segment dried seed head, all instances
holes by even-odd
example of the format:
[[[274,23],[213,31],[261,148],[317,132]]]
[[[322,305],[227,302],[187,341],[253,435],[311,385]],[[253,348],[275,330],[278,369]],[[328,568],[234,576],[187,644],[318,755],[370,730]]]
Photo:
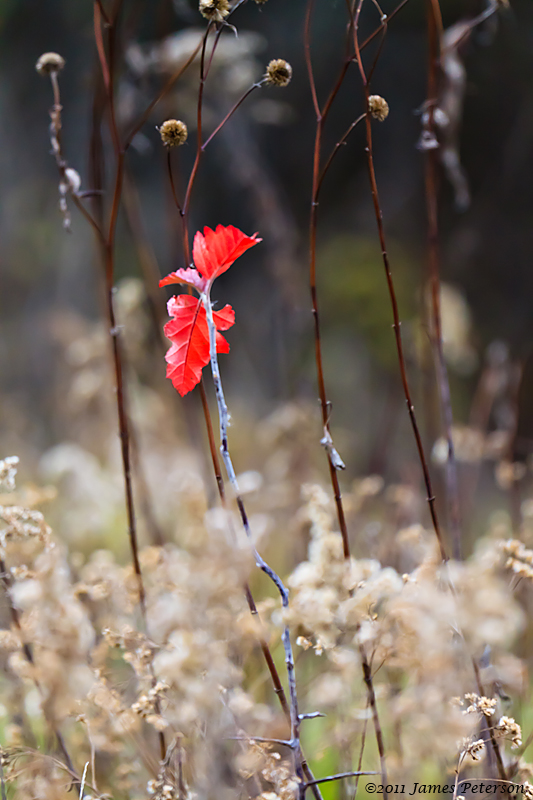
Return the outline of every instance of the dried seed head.
[[[182,146],[187,139],[188,133],[187,127],[183,121],[172,119],[167,120],[158,128],[163,144],[168,147]]]
[[[266,69],[265,78],[268,84],[280,87],[284,87],[288,85],[292,77],[292,68],[290,64],[283,59],[274,59],[269,62]]]
[[[385,120],[389,113],[389,107],[384,98],[378,95],[371,95],[368,100],[368,109],[372,117],[381,122]]]
[[[211,21],[222,22],[225,17],[229,14],[229,4],[228,0],[200,0],[199,5],[199,10],[203,17]]]
[[[497,726],[495,726],[495,730],[499,732],[504,736],[509,736],[511,739],[513,748],[521,747],[522,741],[522,734],[520,725],[512,718],[502,715]]]
[[[52,52],[49,52],[42,54],[36,63],[36,69],[39,74],[44,76],[48,76],[52,73],[57,73],[61,71],[65,65],[65,60],[58,53]]]

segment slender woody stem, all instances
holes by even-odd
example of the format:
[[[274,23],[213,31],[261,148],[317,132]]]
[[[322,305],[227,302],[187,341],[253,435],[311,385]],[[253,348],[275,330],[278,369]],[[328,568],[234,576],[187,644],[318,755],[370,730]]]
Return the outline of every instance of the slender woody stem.
[[[425,156],[425,188],[428,225],[428,254],[432,317],[432,340],[435,356],[439,397],[447,447],[447,456],[445,468],[446,485],[453,554],[457,560],[461,556],[461,531],[459,490],[457,469],[452,432],[453,417],[449,379],[443,348],[440,291],[440,281],[437,170],[438,151],[432,148],[427,150]],[[437,93],[437,80],[439,65],[441,20],[438,0],[426,0],[429,50],[427,105],[428,120],[425,127],[430,134],[435,134],[435,123],[434,116]]]
[[[234,105],[215,129],[201,146],[203,152],[207,146],[245,100],[252,94],[254,90],[260,88],[264,84],[264,80],[253,84],[241,97]]]
[[[363,678],[367,689],[368,703],[371,709],[373,722],[381,767],[381,774],[383,785],[383,795],[385,799],[389,796],[386,789],[388,783],[386,765],[385,750],[382,729],[380,724],[371,668],[363,645],[359,642],[359,650],[363,672]]]
[[[316,784],[328,782],[347,778],[352,777],[357,777],[367,775],[374,775],[379,774],[374,771],[349,771],[347,772],[338,773],[322,778],[316,779],[311,781],[307,781],[306,786],[311,786]]]
[[[373,145],[371,119],[369,108],[370,89],[363,64],[358,39],[358,26],[363,0],[359,0],[353,30],[354,46],[358,65],[363,85],[366,108],[366,149],[370,186],[387,285],[391,302],[393,317],[393,326],[403,391],[422,469],[428,505],[442,560],[447,562],[448,558],[443,541],[435,505],[435,501],[429,469],[416,417],[408,380],[401,330],[401,325],[396,294],[389,260],[383,223],[383,216],[379,198],[373,155]]]
[[[316,277],[316,247],[318,196],[324,173],[320,168],[320,160],[323,128],[329,110],[346,74],[349,62],[348,57],[345,61],[337,82],[322,112],[320,108],[317,95],[310,50],[310,33],[312,13],[314,6],[314,0],[308,0],[304,36],[306,60],[313,103],[317,119],[313,163],[313,179],[309,228],[309,250],[310,256],[309,279],[314,326],[316,370],[324,434],[324,442],[332,442],[329,428],[330,408],[327,398],[324,374]],[[337,473],[336,451],[332,443],[330,448],[326,448],[331,482],[343,544],[344,557],[348,559],[350,555],[348,532],[339,481]]]

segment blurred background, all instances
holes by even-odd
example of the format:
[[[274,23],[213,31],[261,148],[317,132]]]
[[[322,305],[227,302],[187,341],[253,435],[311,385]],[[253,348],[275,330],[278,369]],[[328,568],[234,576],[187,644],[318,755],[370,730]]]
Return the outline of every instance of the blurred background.
[[[58,176],[49,141],[50,83],[35,72],[35,61],[45,51],[58,51],[67,61],[60,78],[65,158],[81,175],[82,190],[92,189],[89,159],[95,90],[101,78],[95,50],[91,2],[1,0],[0,169],[1,178],[0,433],[3,455],[20,454],[23,474],[55,481],[79,459],[97,469],[109,456],[120,474],[113,393],[102,307],[101,274],[92,230],[73,206],[71,233],[64,232],[58,204]],[[477,0],[443,0],[441,4],[449,45],[446,63],[457,82],[440,90],[456,109],[442,140],[455,166],[441,171],[439,187],[444,329],[466,515],[474,492],[480,491],[489,507],[501,501],[501,492],[527,487],[533,436],[533,298],[533,6],[529,0],[513,0],[470,31],[459,28],[487,8]],[[228,335],[232,353],[221,360],[243,470],[259,466],[253,435],[255,423],[285,409],[306,409],[312,419],[309,457],[323,472],[308,281],[308,230],[315,123],[303,51],[304,0],[269,0],[263,6],[248,1],[231,19],[239,31],[224,30],[205,91],[205,132],[209,133],[273,58],[287,58],[294,70],[288,88],[265,87],[253,93],[206,150],[192,198],[190,232],[222,223],[260,234],[264,240],[217,282],[216,300],[233,304],[238,322]],[[356,129],[327,174],[319,208],[318,279],[327,383],[335,442],[347,466],[344,482],[369,473],[418,484],[420,477],[399,380],[390,308],[370,197],[362,127]],[[127,352],[131,402],[146,448],[158,438],[203,450],[203,435],[195,397],[180,399],[165,380],[164,347],[156,326],[165,318],[166,291],[151,305],[144,284],[148,269],[164,275],[183,265],[179,219],[170,194],[165,154],[156,126],[170,116],[184,120],[189,128],[189,142],[172,155],[178,190],[182,192],[194,160],[198,67],[196,63],[152,113],[128,149],[126,190],[119,220],[116,260],[117,306]],[[414,395],[438,485],[442,458],[440,414],[436,392],[426,309],[427,259],[421,116],[426,98],[427,51],[424,3],[410,0],[391,22],[371,87],[390,104],[389,118],[374,125],[376,168]],[[117,106],[121,131],[130,126],[199,39],[204,23],[193,0],[125,1],[118,57]],[[325,100],[343,63],[346,14],[344,0],[318,0],[313,20],[312,57],[319,97]],[[325,156],[363,109],[362,86],[353,66],[333,107],[324,133]],[[362,36],[379,25],[379,10],[366,3],[361,22]],[[106,187],[113,179],[113,158],[108,133],[104,133]],[[390,13],[396,4],[382,0],[383,13]],[[376,50],[364,53],[369,65]],[[516,511],[520,496],[509,501]]]

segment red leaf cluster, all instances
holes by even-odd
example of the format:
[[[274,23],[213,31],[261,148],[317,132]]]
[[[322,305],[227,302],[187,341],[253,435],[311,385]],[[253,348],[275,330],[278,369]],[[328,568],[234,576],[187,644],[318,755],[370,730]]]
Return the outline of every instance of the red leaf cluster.
[[[164,332],[173,344],[166,354],[167,376],[182,397],[200,382],[203,367],[209,362],[210,354],[207,315],[201,298],[196,298],[191,295],[181,295],[171,298],[168,304],[168,312],[172,319],[165,325]],[[186,284],[196,289],[200,294],[208,297],[213,280],[230,267],[238,257],[248,249],[262,240],[255,235],[249,237],[233,226],[224,227],[219,225],[215,231],[205,226],[203,234],[197,231],[193,244],[193,256],[195,268],[180,269],[170,274],[160,281],[160,286],[176,283]],[[228,329],[234,324],[235,316],[232,307],[227,305],[220,312],[213,311],[213,317],[217,331],[217,352],[225,353],[229,352],[229,344],[219,332]]]

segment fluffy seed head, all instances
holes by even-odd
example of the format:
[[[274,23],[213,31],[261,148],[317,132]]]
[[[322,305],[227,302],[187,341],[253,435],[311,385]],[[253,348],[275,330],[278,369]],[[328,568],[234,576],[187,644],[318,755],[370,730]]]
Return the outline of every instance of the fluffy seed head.
[[[378,95],[373,95],[369,97],[368,106],[371,116],[381,122],[385,120],[389,113],[389,107],[384,98]]]
[[[42,54],[36,63],[36,71],[41,75],[48,76],[52,73],[56,73],[61,71],[65,65],[65,60],[58,53],[52,52],[48,52],[43,54]]]
[[[269,62],[266,69],[265,78],[268,84],[280,87],[284,87],[288,85],[292,77],[292,68],[290,64],[283,59],[274,59]]]
[[[199,5],[199,10],[203,17],[211,21],[221,22],[229,13],[229,4],[228,0],[200,0]]]
[[[167,120],[158,128],[163,144],[168,147],[182,146],[187,139],[188,133],[187,127],[185,123],[179,120],[173,119]]]

